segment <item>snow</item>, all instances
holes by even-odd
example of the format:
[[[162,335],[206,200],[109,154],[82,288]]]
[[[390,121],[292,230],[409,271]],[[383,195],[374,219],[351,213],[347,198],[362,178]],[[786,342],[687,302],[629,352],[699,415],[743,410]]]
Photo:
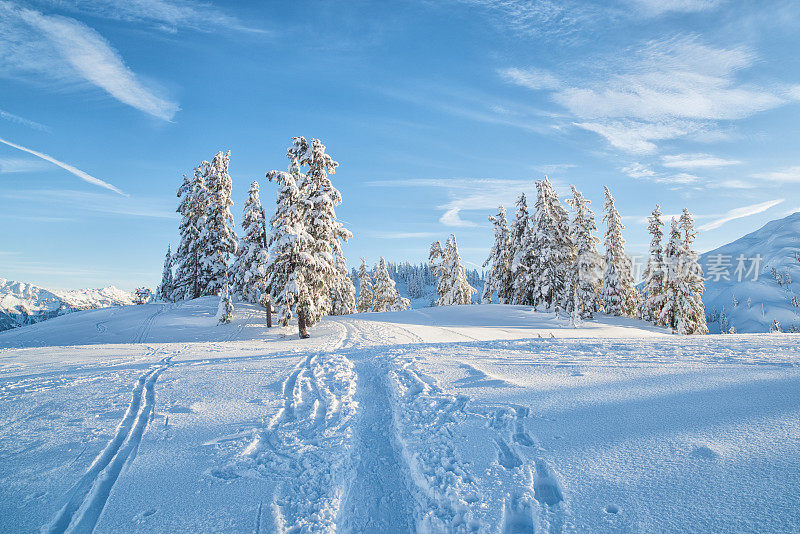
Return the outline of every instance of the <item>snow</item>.
[[[795,293],[796,285],[793,281],[789,286],[780,287],[770,273],[772,267],[781,273],[789,273],[792,279],[800,282],[800,262],[795,255],[800,253],[800,213],[795,213],[782,219],[771,221],[761,228],[728,244],[703,254],[700,259],[706,278],[706,285],[703,300],[707,316],[714,311],[721,312],[724,305],[729,325],[734,327],[736,331],[749,333],[768,332],[772,321],[777,319],[785,331],[793,327],[800,328],[800,310],[790,304],[790,298]],[[744,272],[740,280],[735,271],[738,265],[737,257],[743,256],[745,270],[752,268],[757,255],[761,256],[757,278]],[[720,254],[727,263],[727,278],[712,274],[710,266]],[[719,321],[709,324],[709,333],[719,333]],[[748,297],[752,303],[747,304]]]
[[[111,532],[237,531],[448,532],[585,532],[794,531],[800,506],[800,369],[796,334],[677,337],[633,319],[600,315],[571,328],[568,316],[505,305],[455,306],[323,318],[307,340],[297,340],[296,326],[266,329],[263,308],[237,301],[232,323],[216,325],[217,297],[189,301],[81,311],[0,334],[0,532],[48,530]]]

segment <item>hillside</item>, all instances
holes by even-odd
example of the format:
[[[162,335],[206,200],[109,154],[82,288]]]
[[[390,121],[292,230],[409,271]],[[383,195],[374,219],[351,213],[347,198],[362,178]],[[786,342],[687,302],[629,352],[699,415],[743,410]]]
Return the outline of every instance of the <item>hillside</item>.
[[[784,218],[772,221],[757,230],[721,247],[705,253],[700,257],[706,278],[706,288],[703,299],[709,321],[709,331],[717,334],[720,330],[720,316],[723,310],[729,326],[733,326],[737,332],[768,332],[773,321],[777,319],[784,331],[800,328],[800,309],[792,305],[792,297],[800,294],[800,260],[800,213],[795,213]],[[744,259],[741,280],[736,270],[740,257]],[[773,269],[782,279],[780,286],[771,273]],[[747,271],[758,264],[757,277]],[[727,271],[728,279],[720,274]],[[761,261],[754,260],[760,255]]]
[[[49,290],[30,284],[0,278],[0,331],[31,324],[81,310],[94,309],[133,304],[133,295],[111,286],[100,289],[86,289],[62,291]]]
[[[640,321],[601,316],[574,329],[566,318],[516,305],[457,306],[323,318],[306,340],[298,340],[295,326],[267,329],[260,307],[237,303],[232,324],[215,324],[216,298],[208,297],[173,304],[157,303],[77,312],[0,334],[0,532],[455,532],[468,525],[471,532],[789,532],[797,523],[796,487],[800,482],[800,374],[795,335],[674,336]]]

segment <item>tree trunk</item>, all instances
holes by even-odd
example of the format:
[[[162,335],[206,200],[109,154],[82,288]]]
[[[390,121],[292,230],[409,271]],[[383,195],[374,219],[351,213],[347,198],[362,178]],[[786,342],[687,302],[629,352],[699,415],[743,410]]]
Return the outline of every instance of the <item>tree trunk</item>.
[[[302,311],[298,311],[298,316],[299,338],[304,339],[310,337],[307,331],[305,311],[301,310]]]
[[[266,315],[267,327],[270,328],[272,327],[272,314],[271,301],[267,300],[265,306],[266,304]]]

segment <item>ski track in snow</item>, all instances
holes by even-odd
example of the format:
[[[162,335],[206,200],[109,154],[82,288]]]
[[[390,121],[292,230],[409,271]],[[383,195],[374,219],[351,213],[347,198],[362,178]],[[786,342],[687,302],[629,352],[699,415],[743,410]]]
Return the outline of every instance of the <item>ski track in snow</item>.
[[[92,463],[87,471],[71,490],[67,501],[49,524],[42,528],[43,533],[91,532],[97,523],[118,477],[126,463],[132,461],[135,457],[144,432],[154,413],[155,399],[155,383],[162,372],[171,366],[171,355],[160,360],[157,367],[153,367],[139,377],[133,389],[131,401],[112,438]]]

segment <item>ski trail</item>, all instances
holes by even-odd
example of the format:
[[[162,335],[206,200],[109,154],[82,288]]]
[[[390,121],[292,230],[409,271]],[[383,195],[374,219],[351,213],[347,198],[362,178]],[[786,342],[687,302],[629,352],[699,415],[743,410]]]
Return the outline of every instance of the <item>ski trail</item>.
[[[284,405],[266,428],[262,430],[245,450],[245,468],[253,468],[266,477],[280,479],[271,504],[275,530],[282,532],[335,532],[350,463],[353,427],[352,422],[357,412],[355,397],[357,386],[356,374],[352,362],[340,354],[323,353],[307,357],[285,380],[283,388]]]
[[[417,372],[408,363],[390,371],[393,388],[393,401],[395,424],[400,430],[397,437],[403,459],[408,467],[417,503],[416,518],[416,530],[432,532],[470,532],[489,528],[479,520],[480,513],[474,509],[480,505],[480,491],[457,453],[453,443],[454,430],[465,420],[466,397],[449,395],[440,390],[431,379]]]
[[[168,364],[147,371],[139,377],[133,389],[131,401],[112,438],[72,489],[68,500],[49,524],[42,528],[42,532],[53,533],[76,532],[92,532],[104,508],[113,486],[126,462],[134,458],[143,434],[151,418],[155,402],[155,383],[159,376],[170,365]]]
[[[354,472],[345,498],[339,523],[341,532],[413,532],[415,527],[413,511],[414,499],[410,492],[406,464],[399,452],[386,373],[374,359],[357,364],[358,376],[358,394],[360,417],[353,454],[355,459]]]
[[[142,343],[149,334],[153,324],[156,318],[166,309],[166,305],[161,305],[156,312],[151,315],[147,317],[140,327],[132,342],[135,343]]]

